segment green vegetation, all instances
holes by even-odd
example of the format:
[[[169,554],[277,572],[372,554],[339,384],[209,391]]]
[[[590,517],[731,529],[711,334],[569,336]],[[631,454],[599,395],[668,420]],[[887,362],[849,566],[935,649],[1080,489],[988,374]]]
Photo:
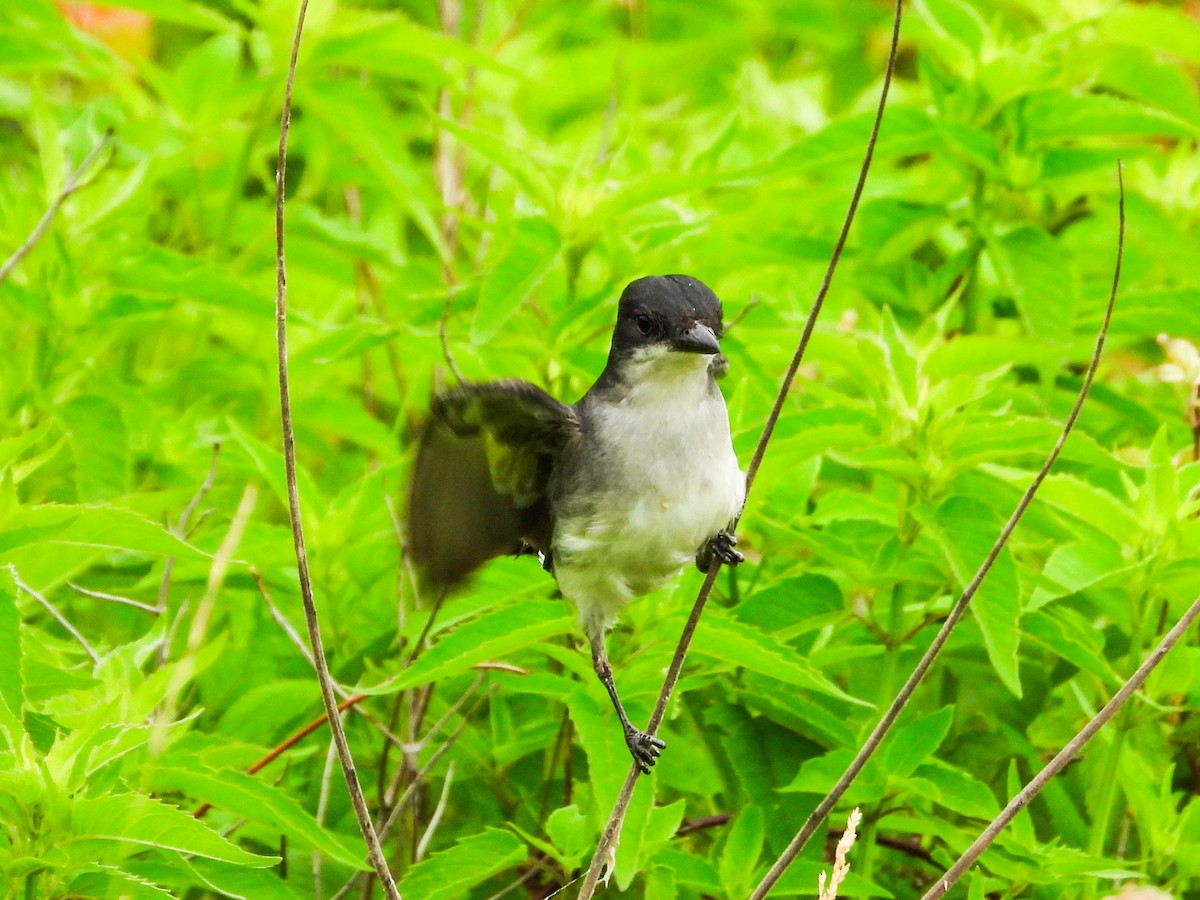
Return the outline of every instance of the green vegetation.
[[[924,686],[830,823],[865,814],[842,896],[915,897],[962,851],[1011,794],[1103,704],[1200,590],[1200,524],[1192,424],[1200,365],[1199,29],[1194,5],[1072,0],[915,0],[906,8],[899,68],[865,199],[824,314],[741,524],[745,565],[722,573],[662,731],[669,747],[635,795],[608,891],[652,898],[745,897],[838,774],[908,672],[1051,446],[1076,394],[1111,283],[1117,235],[1116,158],[1126,165],[1128,234],[1122,290],[1099,378],[1064,454]],[[413,434],[435,385],[453,380],[442,341],[465,378],[524,377],[573,400],[602,367],[619,289],[641,273],[688,272],[725,299],[731,371],[723,383],[742,463],[747,462],[833,245],[859,164],[887,52],[888,2],[467,2],[441,22],[432,3],[312,0],[297,75],[287,181],[291,380],[308,548],[330,665],[340,684],[372,694],[344,716],[369,802],[394,801],[422,773],[385,844],[405,899],[543,895],[584,867],[630,761],[569,609],[532,559],[499,560],[443,607],[422,646],[429,608],[401,561],[403,493]],[[81,159],[114,132],[46,232],[0,287],[0,895],[13,898],[328,897],[364,866],[365,853],[323,726],[246,772],[322,712],[313,671],[285,627],[304,631],[286,510],[274,354],[273,166],[294,8],[293,0],[132,0],[104,38],[70,23],[51,0],[0,5],[0,258],[23,244]],[[1101,898],[1132,882],[1200,898],[1200,650],[1194,635],[1170,656],[1141,695],[1015,823],[952,897]],[[672,589],[631,605],[608,643],[631,716],[645,722],[701,578],[691,571]],[[816,840],[772,896],[814,896],[825,848]]]

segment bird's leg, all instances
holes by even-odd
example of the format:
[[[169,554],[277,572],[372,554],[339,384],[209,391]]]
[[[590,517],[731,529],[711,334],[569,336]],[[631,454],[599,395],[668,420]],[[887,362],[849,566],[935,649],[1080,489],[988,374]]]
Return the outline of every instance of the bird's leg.
[[[735,536],[728,530],[723,529],[702,545],[696,554],[696,564],[699,570],[706,574],[714,558],[719,558],[723,564],[734,566],[743,561],[744,557],[736,548],[737,541]]]
[[[624,730],[625,740],[635,762],[643,774],[649,774],[650,767],[654,766],[661,750],[666,746],[664,741],[637,729],[632,725],[624,709],[615,686],[612,669],[607,656],[603,628],[598,633],[589,635],[595,673],[607,690]]]

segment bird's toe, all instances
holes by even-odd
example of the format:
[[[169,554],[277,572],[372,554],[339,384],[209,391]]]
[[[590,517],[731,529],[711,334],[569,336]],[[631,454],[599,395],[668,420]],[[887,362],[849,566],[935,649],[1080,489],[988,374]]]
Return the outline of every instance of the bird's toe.
[[[635,762],[643,774],[649,774],[650,768],[654,766],[662,750],[666,745],[663,740],[636,729],[630,729],[626,734],[626,742]]]

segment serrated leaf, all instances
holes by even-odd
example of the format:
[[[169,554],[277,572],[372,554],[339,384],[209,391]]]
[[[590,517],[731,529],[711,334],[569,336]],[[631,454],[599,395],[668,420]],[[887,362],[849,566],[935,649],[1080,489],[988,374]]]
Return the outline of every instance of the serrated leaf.
[[[1035,502],[1047,504],[1063,511],[1119,542],[1127,541],[1138,532],[1138,524],[1127,507],[1112,494],[1073,475],[1051,474],[1044,479],[1038,490]],[[1032,481],[1033,473],[1027,471],[991,464],[982,464],[979,469],[1023,491]]]
[[[18,546],[47,541],[182,558],[208,560],[206,554],[172,534],[161,525],[128,510],[112,507],[46,504],[39,506],[21,508],[6,524],[6,532],[0,539],[0,553]]]
[[[800,653],[778,643],[772,636],[746,623],[740,622],[721,611],[712,608],[696,632],[692,644],[693,652],[721,662],[741,667],[798,686],[814,690],[845,701],[864,706],[871,704],[847,694],[818,670],[810,665]]]
[[[207,827],[188,813],[151,797],[135,794],[111,794],[106,796],[74,799],[71,808],[72,843],[130,844],[129,854],[146,847],[175,851],[247,866],[264,867],[278,862],[277,858],[260,856],[243,850]]]
[[[1196,136],[1200,128],[1176,116],[1139,102],[1099,93],[1077,94],[1062,90],[1038,92],[1024,98],[1022,110],[1027,138],[1034,144],[1044,144],[1088,138],[1148,137],[1160,136],[1184,138]],[[1118,153],[1113,150],[1114,161]]]
[[[436,643],[403,673],[377,686],[355,688],[359,692],[373,695],[391,693],[452,676],[480,663],[501,658],[552,636],[567,632],[572,626],[572,618],[564,615],[565,607],[560,603],[545,601],[525,601],[520,603],[492,610],[460,626]]]
[[[528,852],[524,843],[512,833],[489,827],[481,833],[462,839],[453,847],[434,854],[411,869],[398,886],[402,896],[432,900],[450,900],[467,896],[469,889],[497,873],[511,868],[526,859]]]
[[[344,865],[360,871],[370,871],[370,866],[365,862],[366,850],[353,848],[322,826],[294,799],[281,790],[242,772],[228,770],[217,772],[198,765],[187,767],[177,765],[156,767],[151,774],[151,783],[156,791],[182,791],[195,798],[253,821],[267,824],[317,850]]]

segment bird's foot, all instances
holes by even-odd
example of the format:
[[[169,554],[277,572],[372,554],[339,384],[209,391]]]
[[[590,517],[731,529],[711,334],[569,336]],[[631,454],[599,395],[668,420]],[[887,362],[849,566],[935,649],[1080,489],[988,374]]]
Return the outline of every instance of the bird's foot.
[[[722,561],[726,565],[735,566],[744,560],[743,554],[736,550],[737,538],[727,530],[721,530],[709,540],[707,547],[709,553]]]
[[[625,740],[635,762],[643,774],[649,775],[650,768],[654,766],[662,750],[666,745],[664,741],[630,726],[625,732]]]

